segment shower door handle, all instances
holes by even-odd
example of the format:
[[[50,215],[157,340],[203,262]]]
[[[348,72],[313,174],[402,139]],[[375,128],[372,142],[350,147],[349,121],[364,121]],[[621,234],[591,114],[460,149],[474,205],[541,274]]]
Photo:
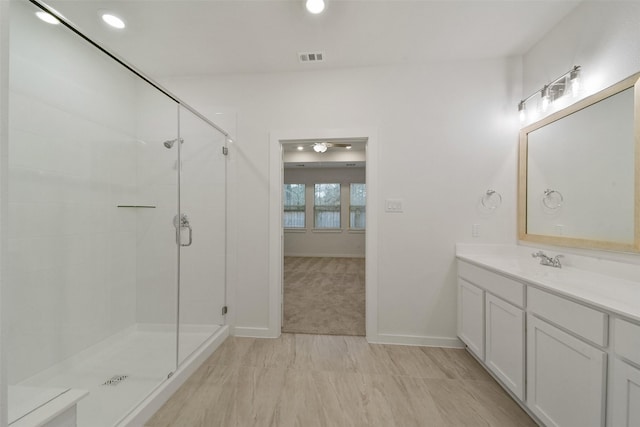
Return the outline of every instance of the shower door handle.
[[[177,244],[181,246],[186,247],[191,245],[193,240],[192,237],[192,229],[190,225],[189,220],[186,214],[181,214],[180,217],[175,216],[173,222],[176,229],[176,240]],[[189,232],[189,237],[187,243],[182,243],[182,228],[188,228]]]
[[[188,224],[187,223],[186,228],[188,228],[189,233],[188,238],[188,243],[182,243],[181,238],[180,241],[181,246],[186,247],[191,245],[193,240],[192,237],[192,229],[190,225]],[[180,227],[183,228],[185,227]]]

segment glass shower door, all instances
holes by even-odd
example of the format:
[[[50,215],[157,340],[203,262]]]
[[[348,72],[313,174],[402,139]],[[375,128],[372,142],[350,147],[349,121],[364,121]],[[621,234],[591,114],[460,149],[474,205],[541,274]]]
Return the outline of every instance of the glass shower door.
[[[178,210],[178,150],[166,148],[164,142],[178,138],[178,104],[65,27],[42,22],[35,14],[39,9],[29,2],[11,2],[9,159],[7,207],[8,211],[7,254],[3,257],[2,306],[5,333],[4,352],[7,370],[9,423],[21,418],[71,388],[90,392],[78,405],[78,425],[94,427],[111,426],[143,399],[176,368],[177,246],[171,222]]]
[[[226,209],[225,158],[223,151],[226,141],[225,136],[216,129],[184,107],[180,108],[180,136],[183,142],[180,148],[181,175],[180,180],[180,221],[176,220],[176,226],[180,228],[179,299],[179,325],[178,330],[179,338],[178,363],[181,363],[224,324],[225,287],[226,265],[225,251],[226,245]]]

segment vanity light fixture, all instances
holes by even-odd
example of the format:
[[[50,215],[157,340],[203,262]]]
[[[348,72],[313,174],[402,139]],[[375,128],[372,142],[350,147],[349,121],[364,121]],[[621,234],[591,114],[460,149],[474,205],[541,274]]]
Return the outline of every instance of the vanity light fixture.
[[[320,143],[315,143],[313,146],[313,150],[318,153],[322,153],[326,152],[328,148],[327,144],[323,142],[318,142]]]
[[[306,0],[305,6],[308,11],[313,14],[319,14],[324,10],[325,6],[324,0]]]
[[[541,100],[540,105],[542,112],[546,111],[555,100],[570,93],[574,97],[579,96],[580,86],[580,80],[581,66],[577,65],[556,79],[552,81],[522,100],[517,104],[521,122],[525,121],[527,112],[526,105],[532,98],[539,94]]]

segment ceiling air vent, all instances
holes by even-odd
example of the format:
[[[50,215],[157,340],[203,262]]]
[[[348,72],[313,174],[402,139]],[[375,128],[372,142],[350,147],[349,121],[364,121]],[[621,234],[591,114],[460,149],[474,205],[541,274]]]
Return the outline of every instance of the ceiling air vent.
[[[355,167],[356,165],[356,163],[346,163],[346,166],[349,167]]]
[[[324,60],[324,56],[323,52],[299,52],[298,55],[299,62],[304,63],[314,63],[323,62]]]

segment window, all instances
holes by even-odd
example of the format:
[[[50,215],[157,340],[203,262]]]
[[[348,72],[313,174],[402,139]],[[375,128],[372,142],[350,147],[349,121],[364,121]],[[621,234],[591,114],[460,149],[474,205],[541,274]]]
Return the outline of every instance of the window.
[[[305,199],[305,184],[284,184],[284,228],[305,228],[305,212],[306,208]]]
[[[334,183],[332,184],[315,184],[314,199],[314,227],[320,229],[340,229],[340,211],[341,207],[340,200],[340,183]]]
[[[350,186],[350,229],[365,229],[366,219],[366,184],[362,183],[352,183]]]

